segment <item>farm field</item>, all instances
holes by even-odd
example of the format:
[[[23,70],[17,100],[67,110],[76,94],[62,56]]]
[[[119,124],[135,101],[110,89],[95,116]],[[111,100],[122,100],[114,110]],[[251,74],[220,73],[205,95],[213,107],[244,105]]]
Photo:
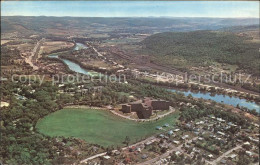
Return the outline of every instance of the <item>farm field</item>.
[[[172,129],[177,119],[179,114],[175,113],[157,121],[151,122],[139,123],[131,121],[115,116],[109,112],[104,110],[84,109],[73,109],[67,108],[53,113],[40,120],[35,127],[42,133],[51,136],[55,136],[76,137],[85,140],[90,143],[97,144],[104,146],[122,146],[126,136],[130,137],[131,143],[133,143],[142,138],[156,134],[161,132],[156,130],[156,126],[162,126],[166,123],[170,123],[170,127],[166,129]]]
[[[74,44],[69,42],[57,41],[46,41],[48,42],[44,42],[41,48],[40,52],[48,54],[49,53],[53,51],[58,50],[64,48],[69,48],[73,47]]]

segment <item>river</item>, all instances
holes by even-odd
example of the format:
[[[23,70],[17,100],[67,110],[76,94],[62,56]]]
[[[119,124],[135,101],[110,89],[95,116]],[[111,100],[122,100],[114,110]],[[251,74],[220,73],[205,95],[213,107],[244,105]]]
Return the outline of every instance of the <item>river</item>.
[[[173,92],[178,92],[182,93],[186,96],[188,96],[190,93],[192,97],[196,98],[200,98],[208,100],[208,99],[218,102],[216,103],[221,103],[231,105],[236,107],[238,103],[240,107],[241,106],[248,108],[249,110],[253,110],[254,108],[259,114],[259,106],[258,104],[254,102],[248,101],[246,99],[242,99],[238,97],[225,95],[219,94],[211,95],[211,93],[207,92],[206,93],[198,92],[193,92],[189,90],[187,91],[185,91],[174,89],[169,90]],[[76,63],[69,60],[60,58],[72,71],[83,74],[87,75],[91,75],[90,72],[83,68],[79,65]],[[75,46],[74,50],[86,49],[88,47],[80,43],[76,43],[76,48]],[[48,56],[51,58],[59,58],[57,54],[53,54]]]
[[[86,75],[91,75],[90,72],[83,68],[79,65],[76,63],[66,59],[60,58],[69,68],[71,70],[75,72],[80,73]],[[87,49],[88,47],[83,44],[79,43],[76,43],[76,45],[74,49],[72,50],[76,50]],[[47,57],[54,58],[58,58],[60,57],[56,54],[52,54]]]
[[[88,47],[85,45],[81,43],[76,43],[76,45],[74,49],[75,50],[87,49]]]
[[[241,106],[248,108],[249,110],[253,110],[254,108],[259,114],[259,106],[258,104],[254,102],[248,101],[246,99],[242,99],[238,97],[225,95],[221,94],[217,94],[213,95],[211,93],[207,92],[193,92],[189,90],[187,91],[178,90],[174,89],[170,89],[170,91],[174,92],[178,92],[182,93],[186,96],[190,95],[195,98],[200,98],[208,100],[208,99],[216,101],[217,103],[221,103],[231,105],[236,107],[238,103],[240,107]]]

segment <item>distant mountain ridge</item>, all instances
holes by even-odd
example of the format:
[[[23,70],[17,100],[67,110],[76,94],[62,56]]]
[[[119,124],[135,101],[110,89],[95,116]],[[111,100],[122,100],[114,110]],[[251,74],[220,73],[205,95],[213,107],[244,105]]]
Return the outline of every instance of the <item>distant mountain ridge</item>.
[[[158,31],[184,31],[207,30],[215,30],[227,27],[236,26],[259,25],[259,18],[185,18],[187,17],[181,18],[175,17],[171,18],[159,17],[117,17],[113,18],[97,17],[52,17],[40,16],[36,17],[28,16],[1,16],[1,24],[2,32],[10,32],[22,30],[18,28],[21,26],[28,30],[38,32],[42,32],[49,28],[69,28],[81,28],[92,27],[101,28],[98,26],[104,26],[112,28],[114,27],[123,28],[134,28],[147,27],[156,29]]]

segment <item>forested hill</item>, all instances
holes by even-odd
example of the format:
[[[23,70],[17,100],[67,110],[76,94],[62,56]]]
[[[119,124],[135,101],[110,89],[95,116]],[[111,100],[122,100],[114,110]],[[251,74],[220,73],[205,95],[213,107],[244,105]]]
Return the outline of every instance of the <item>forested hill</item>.
[[[154,63],[159,63],[165,65],[169,65],[181,69],[193,66],[209,65],[213,62],[217,62],[231,64],[237,64],[240,68],[245,69],[255,74],[259,74],[259,66],[260,62],[258,48],[259,50],[259,43],[252,41],[252,38],[244,36],[240,36],[236,34],[227,32],[203,31],[195,31],[193,32],[171,32],[159,33],[151,36],[147,38],[143,41],[141,43],[143,47],[143,53],[151,55]]]

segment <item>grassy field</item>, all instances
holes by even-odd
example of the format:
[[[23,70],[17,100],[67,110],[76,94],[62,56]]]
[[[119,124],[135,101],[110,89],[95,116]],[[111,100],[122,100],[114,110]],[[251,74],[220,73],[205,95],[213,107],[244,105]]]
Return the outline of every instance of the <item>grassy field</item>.
[[[178,113],[177,112],[157,121],[151,122],[139,123],[121,118],[114,115],[109,112],[104,110],[82,109],[63,109],[47,116],[38,122],[36,128],[41,132],[47,135],[51,136],[55,136],[76,137],[85,140],[90,143],[98,144],[103,146],[107,146],[116,145],[120,146],[124,140],[126,136],[130,136],[131,143],[133,143],[137,140],[161,132],[155,129],[156,126],[161,126],[166,123],[170,123],[171,127],[167,129],[172,129],[175,122],[178,117]]]

